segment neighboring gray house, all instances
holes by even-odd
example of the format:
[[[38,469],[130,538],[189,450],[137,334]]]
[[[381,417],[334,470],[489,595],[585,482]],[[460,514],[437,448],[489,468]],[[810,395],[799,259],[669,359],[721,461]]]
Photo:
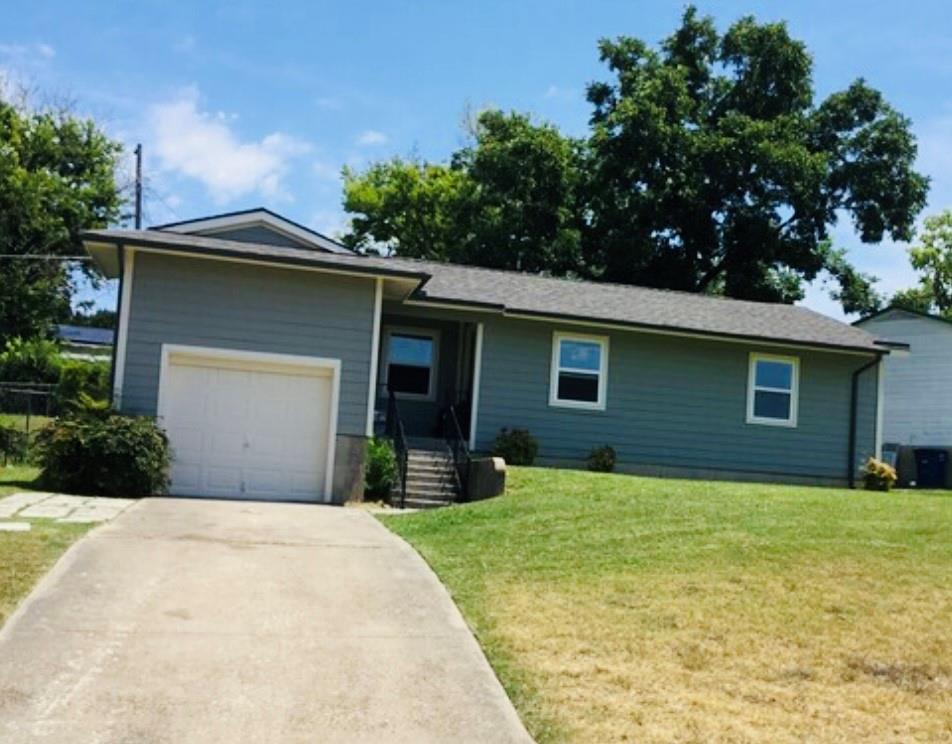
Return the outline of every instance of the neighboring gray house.
[[[952,322],[940,317],[898,308],[889,308],[856,322],[855,325],[879,337],[908,344],[910,353],[885,360],[883,440],[888,449],[897,450],[901,446],[917,451],[921,475],[910,468],[908,473],[901,473],[902,481],[915,481],[920,485],[952,485],[952,468],[945,474],[948,452],[952,447]],[[902,471],[913,466],[912,462],[900,463]]]
[[[879,451],[877,399],[881,360],[889,350],[868,333],[802,308],[403,259],[358,256],[328,239],[263,209],[142,230],[105,230],[86,233],[85,247],[108,276],[122,278],[113,393],[122,411],[158,416],[174,444],[173,493],[210,496],[340,501],[360,495],[364,438],[382,429],[390,406],[388,387],[410,443],[440,434],[442,418],[451,406],[471,452],[488,453],[501,428],[526,428],[539,440],[539,464],[581,466],[592,448],[609,443],[617,452],[619,470],[638,473],[816,483],[847,483],[866,457]]]
[[[114,329],[64,324],[58,324],[56,328],[56,335],[62,344],[64,357],[94,361],[107,361],[111,357],[115,334]]]

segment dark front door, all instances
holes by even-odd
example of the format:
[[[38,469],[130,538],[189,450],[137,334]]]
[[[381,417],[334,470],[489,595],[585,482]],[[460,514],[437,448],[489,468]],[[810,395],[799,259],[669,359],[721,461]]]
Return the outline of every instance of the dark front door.
[[[922,488],[944,488],[946,481],[947,454],[945,450],[933,449],[916,449],[915,453],[917,465],[917,487]]]

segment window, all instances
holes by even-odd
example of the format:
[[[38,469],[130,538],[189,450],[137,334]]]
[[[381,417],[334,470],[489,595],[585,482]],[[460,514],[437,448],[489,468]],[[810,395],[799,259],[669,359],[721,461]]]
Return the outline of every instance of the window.
[[[386,344],[386,365],[383,377],[386,384],[402,397],[409,397],[430,400],[435,398],[435,360],[437,359],[438,335],[435,331],[403,329],[392,329],[387,331]]]
[[[761,354],[750,354],[750,361],[748,387],[747,418],[748,423],[795,427],[797,423],[799,369],[799,359],[795,357],[776,356]]]
[[[553,350],[550,385],[550,405],[600,410],[605,409],[606,397],[608,345],[608,337],[557,333],[553,337]]]

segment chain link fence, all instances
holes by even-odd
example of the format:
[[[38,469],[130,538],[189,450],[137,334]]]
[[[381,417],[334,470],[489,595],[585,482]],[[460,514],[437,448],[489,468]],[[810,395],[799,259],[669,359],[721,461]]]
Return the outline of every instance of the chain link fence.
[[[4,465],[14,462],[21,462],[29,460],[36,433],[48,424],[56,412],[56,385],[52,384],[14,381],[0,381],[0,461]]]

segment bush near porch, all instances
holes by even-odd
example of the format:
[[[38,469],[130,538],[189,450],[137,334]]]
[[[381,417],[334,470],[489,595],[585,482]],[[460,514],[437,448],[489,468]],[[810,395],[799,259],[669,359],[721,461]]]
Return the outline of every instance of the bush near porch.
[[[944,492],[874,492],[717,482],[665,480],[571,471],[510,468],[507,496],[488,501],[419,514],[380,517],[390,528],[412,542],[448,586],[526,722],[539,741],[934,741],[947,739],[952,731],[952,497]]]

